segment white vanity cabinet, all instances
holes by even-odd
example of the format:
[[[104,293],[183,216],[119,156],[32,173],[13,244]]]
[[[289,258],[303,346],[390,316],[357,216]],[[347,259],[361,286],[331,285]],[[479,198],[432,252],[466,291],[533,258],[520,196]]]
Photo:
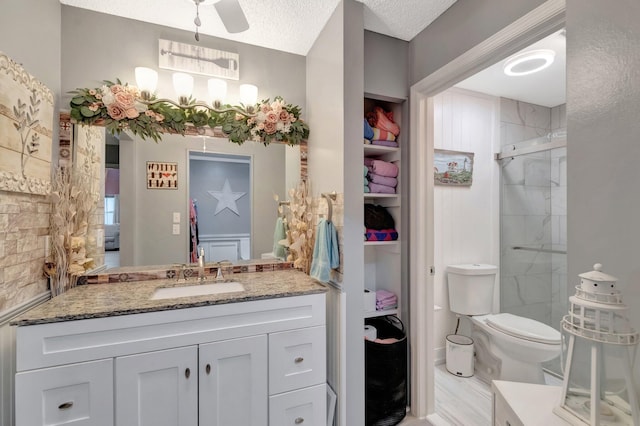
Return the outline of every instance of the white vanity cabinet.
[[[120,426],[151,424],[155,426],[241,426],[326,425],[326,363],[325,294],[313,294],[109,317],[20,326],[17,331],[16,426],[31,426],[57,424]]]

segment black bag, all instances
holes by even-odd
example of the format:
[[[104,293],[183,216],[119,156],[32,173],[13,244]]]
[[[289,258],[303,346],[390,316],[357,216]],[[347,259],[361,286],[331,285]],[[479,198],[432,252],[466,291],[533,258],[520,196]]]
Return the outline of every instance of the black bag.
[[[399,424],[406,415],[407,397],[407,339],[402,322],[394,316],[365,319],[365,324],[375,326],[378,339],[397,338],[397,342],[386,344],[378,343],[365,339],[365,426],[390,426]]]
[[[384,229],[395,229],[395,223],[393,218],[386,208],[382,206],[371,204],[364,204],[364,219],[365,227],[369,229],[381,230]]]

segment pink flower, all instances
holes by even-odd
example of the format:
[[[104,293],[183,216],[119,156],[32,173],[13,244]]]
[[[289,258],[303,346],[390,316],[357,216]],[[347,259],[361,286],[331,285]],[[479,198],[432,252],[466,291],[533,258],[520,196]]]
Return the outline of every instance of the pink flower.
[[[110,88],[111,93],[115,94],[120,92],[124,90],[122,86],[119,84],[115,84],[111,86],[110,86],[109,90]]]
[[[155,116],[155,120],[158,122],[160,122],[164,121],[165,118],[163,114],[161,114],[157,113]]]
[[[275,133],[277,129],[276,127],[276,123],[267,121],[264,125],[264,129],[267,134],[273,134]]]
[[[236,113],[235,115],[235,119],[236,121],[240,121],[244,119],[244,116],[242,114]]]
[[[134,119],[138,117],[139,116],[139,112],[133,107],[126,109],[125,111],[127,118],[132,119]]]
[[[266,114],[266,120],[267,122],[276,123],[278,119],[278,114],[274,113],[276,112],[271,111]]]
[[[265,114],[267,114],[270,110],[270,106],[267,104],[262,104],[260,107],[261,111]]]
[[[290,122],[293,123],[297,121],[296,117],[291,114],[290,118]]]
[[[100,104],[98,103],[92,103],[88,108],[92,111],[94,112],[98,110],[100,106]]]
[[[135,99],[134,95],[126,91],[121,91],[114,94],[114,101],[120,106],[124,109],[128,109],[133,108],[135,103]]]
[[[263,122],[259,123],[257,127],[259,131],[260,130],[264,130],[265,127],[265,123],[261,123]]]
[[[96,91],[95,89],[90,89],[89,92],[90,95],[95,96],[97,92]]]
[[[110,117],[115,120],[120,120],[126,118],[126,115],[125,110],[115,103],[111,103],[107,108],[107,112]]]
[[[95,96],[97,100],[101,100],[102,98],[102,94],[100,93],[96,93]]]
[[[286,110],[282,110],[279,115],[279,117],[280,121],[285,122],[285,123],[289,121],[289,114]]]
[[[250,117],[249,119],[248,117],[247,124],[250,125],[251,125],[255,123],[255,119],[254,117]]]

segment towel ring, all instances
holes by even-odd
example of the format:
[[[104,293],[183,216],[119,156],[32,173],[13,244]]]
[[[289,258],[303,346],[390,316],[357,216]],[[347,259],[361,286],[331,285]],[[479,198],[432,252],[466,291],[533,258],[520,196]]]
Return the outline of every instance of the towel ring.
[[[280,210],[280,207],[286,205],[286,206],[290,206],[290,201],[279,201],[278,204],[278,215],[284,219],[285,217],[284,210],[283,208],[281,212]]]
[[[337,195],[335,191],[334,191],[330,193],[321,193],[321,196],[325,198],[327,201],[328,208],[327,221],[330,222],[332,221],[332,200],[336,201]]]

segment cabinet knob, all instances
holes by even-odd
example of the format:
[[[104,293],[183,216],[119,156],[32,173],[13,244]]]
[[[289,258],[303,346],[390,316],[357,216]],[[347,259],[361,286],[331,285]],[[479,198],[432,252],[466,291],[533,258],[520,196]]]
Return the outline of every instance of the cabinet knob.
[[[188,368],[186,368],[185,373],[185,377],[188,379],[190,376],[190,369]]]
[[[295,363],[300,363],[304,361],[304,358],[302,357],[296,357],[294,360]]]
[[[73,406],[73,402],[71,401],[67,402],[66,402],[59,405],[58,408],[60,410],[65,410],[69,409]]]
[[[209,364],[207,364],[205,368],[206,374],[209,375],[211,371],[211,365]]]
[[[295,425],[296,424],[302,424],[304,422],[304,418],[300,417],[299,417],[294,420]]]

